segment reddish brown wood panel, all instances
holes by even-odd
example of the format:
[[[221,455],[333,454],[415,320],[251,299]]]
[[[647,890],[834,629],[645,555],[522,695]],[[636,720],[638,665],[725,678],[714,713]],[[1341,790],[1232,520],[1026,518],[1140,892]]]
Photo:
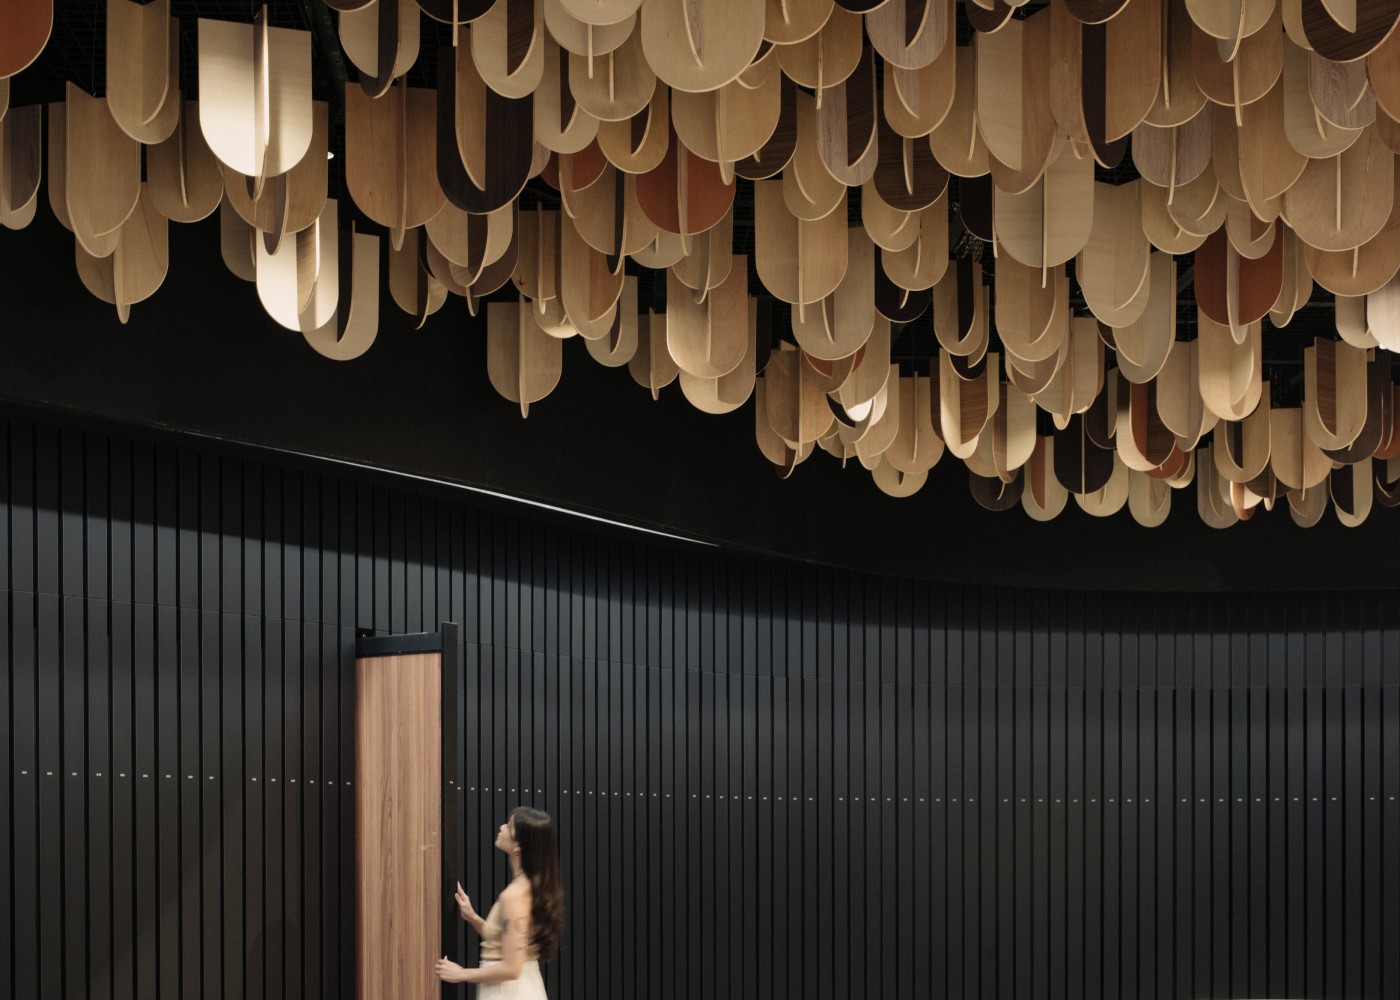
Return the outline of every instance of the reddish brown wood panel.
[[[439,892],[442,880],[441,725],[441,652],[356,659],[356,750],[355,797],[357,852],[357,979],[359,1000],[437,1000],[441,987],[433,972],[433,961],[442,954]]]

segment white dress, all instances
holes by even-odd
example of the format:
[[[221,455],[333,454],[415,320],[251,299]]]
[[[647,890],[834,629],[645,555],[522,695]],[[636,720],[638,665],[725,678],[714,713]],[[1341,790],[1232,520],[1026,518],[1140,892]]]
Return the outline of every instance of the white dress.
[[[522,964],[520,976],[514,980],[496,984],[484,984],[479,987],[477,993],[478,1000],[548,1000],[539,964],[534,958],[528,958]],[[498,963],[501,958],[501,942],[506,929],[504,914],[498,897],[484,923],[481,932],[480,967],[485,968]]]

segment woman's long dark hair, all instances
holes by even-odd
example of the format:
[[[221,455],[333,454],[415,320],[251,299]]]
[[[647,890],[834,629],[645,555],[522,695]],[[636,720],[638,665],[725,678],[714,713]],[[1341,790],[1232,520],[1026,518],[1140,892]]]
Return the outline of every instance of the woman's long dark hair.
[[[547,962],[557,955],[565,924],[564,895],[561,878],[556,831],[551,817],[543,811],[527,807],[519,807],[510,814],[514,837],[519,846],[521,867],[530,882],[532,894],[531,923],[531,941],[538,953],[539,961]]]

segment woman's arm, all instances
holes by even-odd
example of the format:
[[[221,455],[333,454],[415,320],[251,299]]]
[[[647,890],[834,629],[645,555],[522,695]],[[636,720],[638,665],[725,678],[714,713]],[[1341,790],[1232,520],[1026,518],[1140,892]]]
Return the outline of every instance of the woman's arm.
[[[454,898],[458,905],[460,915],[474,930],[481,937],[485,921],[474,909],[468,896],[458,881]]]
[[[455,967],[447,970],[449,975],[439,974],[444,980],[478,984],[496,984],[515,980],[520,976],[528,947],[528,935],[530,912],[530,897],[528,887],[517,889],[510,887],[501,894],[500,903],[504,909],[505,929],[502,939],[502,960],[486,967],[470,968]]]

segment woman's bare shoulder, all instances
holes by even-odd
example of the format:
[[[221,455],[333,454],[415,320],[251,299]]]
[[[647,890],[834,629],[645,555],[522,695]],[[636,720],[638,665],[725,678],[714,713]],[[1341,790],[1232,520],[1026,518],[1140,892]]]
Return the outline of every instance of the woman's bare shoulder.
[[[500,899],[510,901],[529,900],[531,896],[531,887],[527,878],[517,878],[504,888],[500,895]]]

